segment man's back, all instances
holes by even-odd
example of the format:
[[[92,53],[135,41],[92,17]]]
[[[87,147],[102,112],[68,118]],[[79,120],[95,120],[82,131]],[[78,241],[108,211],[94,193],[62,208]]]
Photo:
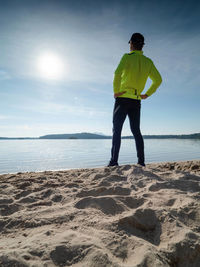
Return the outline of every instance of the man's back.
[[[149,89],[146,93],[149,97],[157,89],[160,84],[162,80],[160,75],[153,63],[151,59],[143,55],[143,51],[135,50],[128,53],[124,54],[115,72],[115,75],[113,83],[115,93],[125,91],[127,92],[119,97],[123,97],[137,99],[141,99],[140,95],[144,88],[148,77],[152,79],[153,83]]]

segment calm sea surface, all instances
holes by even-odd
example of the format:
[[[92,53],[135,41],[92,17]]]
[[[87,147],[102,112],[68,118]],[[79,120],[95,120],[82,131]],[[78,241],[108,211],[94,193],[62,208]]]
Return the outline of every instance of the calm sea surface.
[[[111,140],[0,140],[0,174],[33,171],[58,170],[76,168],[96,167],[105,166],[108,162],[110,158]],[[145,147],[146,163],[156,162],[189,160],[200,159],[200,140],[163,139],[144,139]],[[119,160],[119,164],[133,164],[137,163],[135,144],[134,138],[127,140],[122,140]]]

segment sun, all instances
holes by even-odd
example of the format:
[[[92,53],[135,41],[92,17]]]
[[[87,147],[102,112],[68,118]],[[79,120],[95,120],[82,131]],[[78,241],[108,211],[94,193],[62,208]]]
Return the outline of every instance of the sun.
[[[62,60],[57,55],[50,52],[47,52],[39,56],[38,60],[37,65],[39,72],[40,76],[47,79],[57,80],[62,78],[63,76],[64,69]]]

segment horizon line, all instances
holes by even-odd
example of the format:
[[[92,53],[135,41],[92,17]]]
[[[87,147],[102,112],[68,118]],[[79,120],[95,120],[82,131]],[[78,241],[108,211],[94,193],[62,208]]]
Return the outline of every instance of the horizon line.
[[[9,137],[3,136],[1,137],[0,135],[0,139],[5,138],[12,138],[21,139],[19,138],[40,139],[38,138],[51,135],[68,135],[85,134],[90,134],[102,136],[108,137],[112,137],[112,135],[106,135],[102,133],[101,134],[99,133],[83,132],[78,132],[76,133],[72,133],[56,134],[47,134],[35,137]],[[200,132],[195,132],[197,133],[183,134],[145,134],[141,135],[144,137],[145,136],[176,136],[193,135],[200,134]],[[122,137],[131,137],[134,135],[122,135]]]

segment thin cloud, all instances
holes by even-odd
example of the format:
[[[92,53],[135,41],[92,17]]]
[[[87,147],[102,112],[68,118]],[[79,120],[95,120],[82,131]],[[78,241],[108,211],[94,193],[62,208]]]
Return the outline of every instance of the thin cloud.
[[[5,120],[12,119],[16,118],[14,116],[0,115],[0,120]]]
[[[5,72],[7,71],[1,70],[0,71],[0,80],[6,80],[11,79],[11,75],[10,77],[9,73]]]
[[[39,101],[41,102],[36,101],[38,102],[33,102],[28,105],[24,105],[20,107],[15,106],[20,110],[24,110],[33,112],[38,113],[52,115],[56,116],[59,115],[66,115],[70,116],[73,115],[73,117],[81,116],[86,117],[102,117],[108,115],[110,115],[110,113],[106,111],[99,110],[95,108],[87,106],[76,104],[72,105],[68,104],[62,104],[54,102],[45,102]]]

